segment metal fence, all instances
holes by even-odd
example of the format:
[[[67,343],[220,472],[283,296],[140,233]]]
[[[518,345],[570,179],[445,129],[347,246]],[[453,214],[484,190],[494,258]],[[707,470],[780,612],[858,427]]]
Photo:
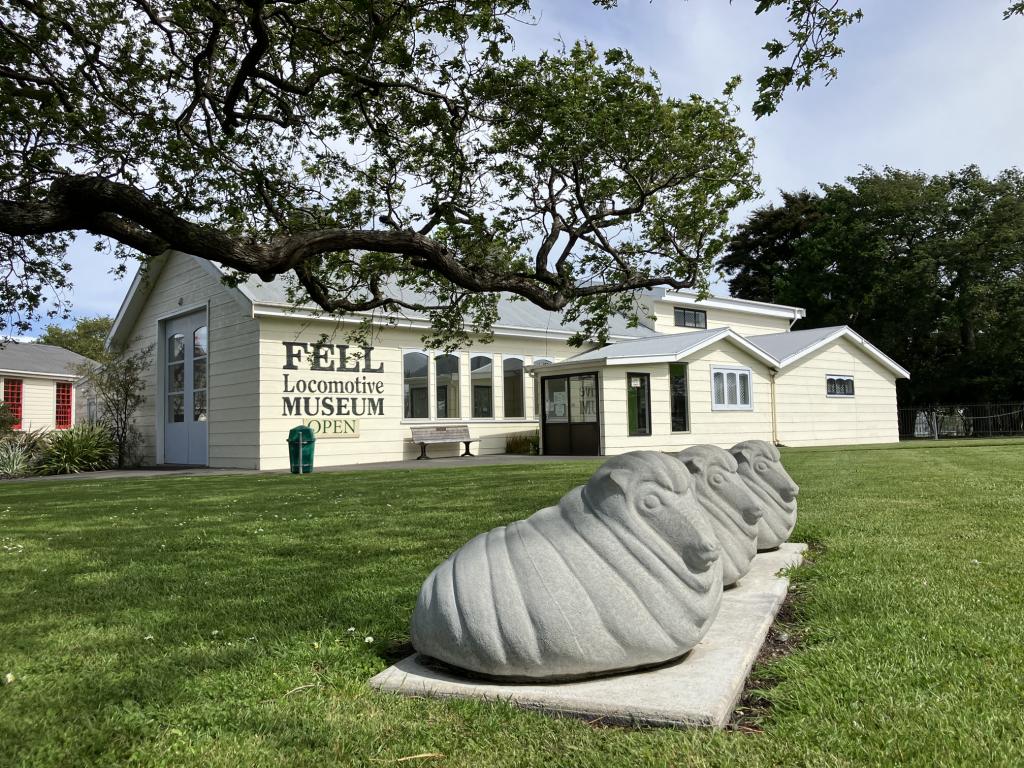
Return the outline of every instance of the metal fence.
[[[980,437],[995,437],[1024,435],[1024,403],[1000,403],[993,404],[953,405],[905,408],[898,409],[900,439],[930,439]]]

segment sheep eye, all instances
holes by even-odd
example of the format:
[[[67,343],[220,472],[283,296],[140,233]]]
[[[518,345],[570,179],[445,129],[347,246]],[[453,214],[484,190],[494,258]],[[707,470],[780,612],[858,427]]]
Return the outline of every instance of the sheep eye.
[[[650,511],[658,508],[661,504],[661,499],[655,494],[649,494],[643,498],[641,503],[644,509]]]
[[[768,469],[768,465],[765,461],[760,461],[755,464],[755,469],[759,472],[766,472]]]
[[[720,485],[723,483],[724,479],[723,475],[719,473],[713,474],[710,479],[710,482],[715,485]]]

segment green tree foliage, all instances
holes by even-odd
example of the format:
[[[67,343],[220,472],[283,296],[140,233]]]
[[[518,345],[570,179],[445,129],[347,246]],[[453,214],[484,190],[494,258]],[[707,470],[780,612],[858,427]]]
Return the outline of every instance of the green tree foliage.
[[[1024,174],[1016,168],[987,179],[976,166],[938,177],[890,169],[865,171],[842,184],[822,187],[821,193],[787,193],[780,204],[759,208],[739,229],[717,266],[732,275],[729,286],[735,296],[806,307],[808,327],[846,324],[854,328],[911,371],[913,379],[899,384],[903,404],[978,402],[1024,399]]]
[[[587,333],[601,333],[611,312],[634,316],[634,292],[657,286],[700,288],[726,233],[726,213],[755,193],[751,142],[734,122],[733,80],[720,97],[665,98],[654,75],[635,64],[628,52],[577,44],[533,59],[514,56],[513,29],[532,19],[529,0],[0,0],[0,270],[0,327],[27,328],[42,315],[67,314],[67,246],[77,232],[96,234],[120,256],[147,259],[171,247],[219,262],[243,275],[290,275],[297,296],[334,313],[410,308],[430,313],[437,342],[460,342],[464,319],[485,333],[493,320],[500,291],[582,320]],[[759,82],[756,115],[772,113],[787,89],[834,77],[839,34],[862,15],[831,0],[756,0],[754,13],[785,12],[789,35],[765,44],[769,64]],[[593,0],[610,9],[617,0]]]
[[[106,315],[88,318],[78,318],[73,328],[66,328],[53,324],[47,326],[45,332],[36,340],[40,343],[59,346],[77,353],[95,361],[100,361],[105,358],[104,343],[114,321]]]
[[[534,59],[512,56],[513,24],[530,18],[527,0],[244,0],[0,0],[0,130],[7,147],[0,161],[0,233],[14,288],[0,298],[24,316],[39,312],[47,291],[67,288],[65,250],[73,232],[86,231],[109,238],[122,253],[150,257],[172,247],[263,278],[289,273],[298,291],[332,313],[413,308],[431,312],[438,337],[458,337],[465,317],[485,331],[493,319],[497,292],[506,291],[551,310],[565,310],[599,329],[608,313],[631,308],[623,293],[659,285],[700,286],[725,233],[727,212],[755,193],[751,142],[735,123],[731,82],[719,98],[666,99],[655,76],[636,65],[628,53],[579,44]],[[405,300],[395,286],[428,295],[429,299]]]

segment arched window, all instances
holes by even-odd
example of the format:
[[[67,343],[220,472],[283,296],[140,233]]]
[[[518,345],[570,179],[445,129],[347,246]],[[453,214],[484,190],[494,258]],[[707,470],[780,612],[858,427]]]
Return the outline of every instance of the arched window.
[[[524,387],[524,367],[522,359],[512,358],[504,358],[503,363],[503,392],[504,418],[523,418],[525,414]]]
[[[472,390],[472,417],[477,418],[493,418],[493,365],[491,356],[473,356],[470,362]]]
[[[167,422],[176,423],[185,421],[185,336],[179,333],[168,337],[167,362]]]
[[[198,327],[193,334],[193,421],[207,421],[207,368],[208,346],[208,333],[207,326],[203,325]]]
[[[460,418],[459,356],[452,354],[444,354],[435,358],[436,417],[440,419],[447,418]]]
[[[428,356],[421,352],[408,352],[403,355],[404,417],[408,419],[429,419],[428,390]]]

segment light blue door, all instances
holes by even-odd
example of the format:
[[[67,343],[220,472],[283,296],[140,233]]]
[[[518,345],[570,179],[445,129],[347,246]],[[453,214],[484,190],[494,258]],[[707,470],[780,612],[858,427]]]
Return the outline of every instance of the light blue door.
[[[165,361],[164,368],[164,464],[207,465],[207,450],[208,334],[206,312],[199,312],[167,321],[164,326]]]

